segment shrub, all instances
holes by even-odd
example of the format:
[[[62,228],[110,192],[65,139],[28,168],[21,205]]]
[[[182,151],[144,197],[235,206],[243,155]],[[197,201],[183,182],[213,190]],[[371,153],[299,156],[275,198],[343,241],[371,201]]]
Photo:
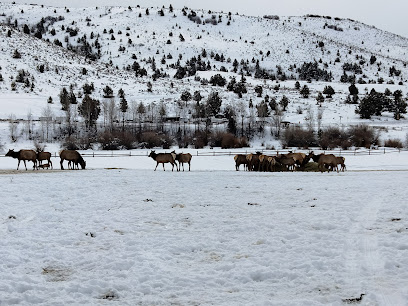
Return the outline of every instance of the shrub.
[[[312,130],[303,129],[299,127],[290,127],[284,131],[282,141],[282,145],[285,147],[301,147],[306,148],[317,145],[317,142],[314,134]]]
[[[403,148],[403,144],[401,140],[397,139],[389,139],[384,142],[384,147],[389,147],[396,148],[400,149]]]
[[[372,127],[365,125],[357,125],[359,126],[354,126],[349,128],[348,133],[351,145],[357,147],[362,147],[369,148],[373,145],[378,145],[378,135]]]
[[[151,132],[146,132],[142,133],[141,138],[141,147],[150,149],[161,145],[160,137],[157,133],[153,132],[149,131]]]
[[[329,127],[321,132],[320,139],[319,143],[322,149],[326,150],[327,149],[332,149],[338,147],[342,147],[347,144],[348,137],[346,132],[341,130],[337,127]]]

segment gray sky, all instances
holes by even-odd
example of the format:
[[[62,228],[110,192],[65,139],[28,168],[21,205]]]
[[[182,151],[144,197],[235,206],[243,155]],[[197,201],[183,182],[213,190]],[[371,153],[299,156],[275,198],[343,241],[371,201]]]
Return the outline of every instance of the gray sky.
[[[169,1],[145,0],[71,0],[67,1],[55,0],[14,0],[16,3],[34,3],[58,6],[93,6],[114,5],[135,6],[139,4],[142,6],[167,6],[171,3],[175,7],[180,8],[184,6],[191,8],[200,8],[228,12],[257,16],[261,16],[265,14],[269,14],[285,16],[304,15],[310,13],[335,17],[350,18],[403,36],[408,37],[408,0],[390,0],[386,1],[374,0],[255,0],[245,1],[223,0],[173,0]],[[12,0],[7,0],[3,2],[12,2]]]

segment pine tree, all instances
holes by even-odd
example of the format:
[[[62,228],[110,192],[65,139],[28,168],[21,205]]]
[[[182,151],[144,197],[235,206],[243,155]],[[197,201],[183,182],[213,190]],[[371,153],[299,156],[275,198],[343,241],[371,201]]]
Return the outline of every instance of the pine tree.
[[[316,98],[318,104],[319,102],[320,106],[322,102],[323,103],[325,99],[322,93],[323,92],[318,92],[318,96]]]
[[[263,90],[262,86],[259,85],[255,87],[254,91],[257,93],[257,97],[261,97],[262,95]]]
[[[85,124],[85,125],[88,129],[96,126],[96,121],[98,118],[101,110],[100,108],[100,104],[99,100],[94,99],[89,96],[91,95],[85,94],[85,96],[82,101],[82,102],[78,108],[78,111],[80,115],[84,118]]]
[[[286,111],[286,109],[289,103],[289,99],[284,95],[283,96],[281,99],[279,103],[283,109],[281,110]]]
[[[300,93],[303,97],[304,98],[308,98],[310,94],[310,91],[307,85],[304,85],[300,91]]]
[[[208,114],[214,116],[219,113],[222,104],[222,100],[220,96],[219,98],[219,93],[217,92],[211,92],[208,97],[207,100],[207,106]]]
[[[59,95],[61,106],[62,104],[62,108],[60,108],[64,111],[67,111],[69,108],[70,103],[69,102],[69,94],[65,87],[61,90],[61,91]]]
[[[327,95],[326,96],[326,98],[332,98],[332,97],[335,93],[334,89],[329,85],[330,86],[325,86],[324,91],[323,89],[323,94]]]

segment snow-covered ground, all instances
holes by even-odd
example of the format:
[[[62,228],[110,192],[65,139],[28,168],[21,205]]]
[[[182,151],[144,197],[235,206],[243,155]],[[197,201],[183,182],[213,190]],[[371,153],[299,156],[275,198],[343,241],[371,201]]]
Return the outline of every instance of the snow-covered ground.
[[[405,184],[408,180],[407,152],[367,156],[346,155],[347,171],[343,173],[260,173],[235,171],[232,156],[193,156],[191,172],[163,172],[161,167],[154,173],[155,162],[146,156],[136,157],[86,157],[88,170],[72,171],[59,171],[58,159],[53,159],[56,170],[33,171],[15,170],[16,160],[0,157],[0,213],[2,220],[0,224],[0,304],[85,305],[188,305],[341,305],[363,295],[360,305],[408,305],[408,212],[406,208],[407,193]]]

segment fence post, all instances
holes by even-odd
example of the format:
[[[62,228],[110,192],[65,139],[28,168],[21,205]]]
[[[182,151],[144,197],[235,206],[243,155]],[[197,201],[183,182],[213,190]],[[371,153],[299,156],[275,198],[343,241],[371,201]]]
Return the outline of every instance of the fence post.
[[[93,157],[95,157],[94,154],[94,150],[93,153]]]
[[[385,150],[385,146],[384,149],[384,155],[386,153]]]
[[[371,149],[369,147],[369,155],[371,155],[370,152],[371,154]]]

